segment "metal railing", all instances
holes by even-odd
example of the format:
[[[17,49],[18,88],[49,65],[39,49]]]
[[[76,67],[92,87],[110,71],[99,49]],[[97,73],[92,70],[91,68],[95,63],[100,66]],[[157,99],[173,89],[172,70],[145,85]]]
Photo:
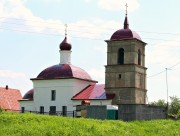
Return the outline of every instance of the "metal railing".
[[[65,112],[61,111],[57,111],[53,112],[55,111],[43,112],[35,111],[23,110],[25,111],[19,110],[5,109],[2,110],[9,112],[24,113],[32,113],[36,114],[49,115],[61,116],[72,117],[76,117],[76,111],[67,111]]]

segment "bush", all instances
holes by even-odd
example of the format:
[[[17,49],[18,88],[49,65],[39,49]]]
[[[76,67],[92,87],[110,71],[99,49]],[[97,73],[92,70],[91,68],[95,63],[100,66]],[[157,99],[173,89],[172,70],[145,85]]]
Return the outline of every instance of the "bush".
[[[168,105],[168,113],[169,117],[175,119],[180,118],[180,100],[176,97],[178,96],[172,96],[174,97],[170,97],[171,101]],[[156,106],[160,106],[167,107],[167,103],[165,102],[166,101],[161,99],[156,102],[156,101],[150,103],[149,105]]]
[[[172,96],[174,97],[170,97],[171,101],[170,105],[169,106],[169,114],[171,114],[177,116],[178,116],[179,113],[180,115],[179,111],[180,113],[180,100],[176,97],[178,96]]]
[[[168,107],[167,106],[167,102],[166,104],[165,100],[161,99],[156,102],[156,101],[150,103],[149,105],[156,106]]]
[[[1,107],[0,109],[0,113],[2,113],[4,111]]]

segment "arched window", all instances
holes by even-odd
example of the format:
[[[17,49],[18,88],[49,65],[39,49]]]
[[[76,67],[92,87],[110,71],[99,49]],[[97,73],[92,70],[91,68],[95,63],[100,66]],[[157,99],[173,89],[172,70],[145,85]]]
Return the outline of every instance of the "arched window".
[[[138,65],[141,65],[141,52],[139,48],[138,53]]]
[[[118,64],[124,64],[124,49],[122,48],[121,47],[118,51]]]

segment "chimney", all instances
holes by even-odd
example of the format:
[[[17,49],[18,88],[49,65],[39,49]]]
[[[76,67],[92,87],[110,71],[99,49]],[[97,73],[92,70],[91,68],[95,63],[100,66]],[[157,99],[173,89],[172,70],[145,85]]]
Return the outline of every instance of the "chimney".
[[[8,85],[7,84],[5,88],[6,88],[7,91],[8,89]]]

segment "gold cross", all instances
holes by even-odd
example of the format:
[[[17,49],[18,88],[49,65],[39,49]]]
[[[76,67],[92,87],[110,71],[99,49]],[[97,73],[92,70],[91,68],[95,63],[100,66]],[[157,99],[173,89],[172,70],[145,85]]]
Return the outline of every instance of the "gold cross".
[[[65,38],[67,35],[67,27],[68,27],[66,23],[65,25]]]
[[[126,3],[125,7],[126,5],[126,17],[127,15],[127,10],[128,4]]]

